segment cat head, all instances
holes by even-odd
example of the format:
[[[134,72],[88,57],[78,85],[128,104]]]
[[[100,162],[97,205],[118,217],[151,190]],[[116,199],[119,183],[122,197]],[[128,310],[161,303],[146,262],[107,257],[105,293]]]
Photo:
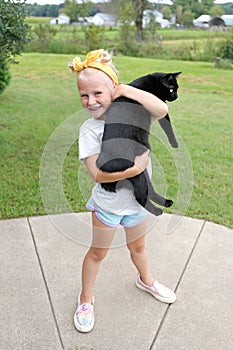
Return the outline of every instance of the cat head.
[[[165,100],[169,101],[173,101],[177,99],[178,97],[178,93],[177,93],[179,86],[177,80],[178,76],[182,73],[181,72],[177,72],[175,73],[170,73],[166,74],[160,78],[161,83],[164,87],[164,96]]]
[[[144,90],[153,94],[161,99],[161,100],[166,101],[173,101],[178,98],[178,96],[177,91],[179,86],[177,80],[178,76],[183,72],[169,73],[155,72],[157,73],[149,74],[147,75],[139,78],[130,83],[130,85],[131,85],[142,90]]]

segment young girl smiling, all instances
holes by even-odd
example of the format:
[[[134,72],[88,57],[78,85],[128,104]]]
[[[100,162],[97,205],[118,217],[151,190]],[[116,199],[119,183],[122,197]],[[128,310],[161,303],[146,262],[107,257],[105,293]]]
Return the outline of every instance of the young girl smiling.
[[[163,117],[169,112],[166,104],[155,96],[149,93],[124,84],[118,84],[118,74],[112,62],[111,56],[104,49],[89,52],[83,62],[77,56],[70,65],[70,69],[77,73],[77,83],[82,105],[86,111],[90,114],[91,118],[85,121],[80,129],[79,144],[79,159],[84,162],[91,177],[96,183],[86,206],[92,213],[92,227],[93,235],[92,244],[85,256],[82,268],[82,288],[78,298],[78,306],[74,316],[74,323],[77,330],[81,332],[90,332],[94,326],[94,286],[100,264],[106,255],[119,225],[123,225],[126,235],[127,246],[130,252],[131,259],[137,270],[136,286],[141,289],[151,294],[160,301],[167,303],[172,303],[177,299],[174,292],[153,279],[150,270],[145,244],[145,238],[147,226],[147,211],[138,204],[130,187],[119,186],[116,192],[107,192],[101,186],[101,182],[110,182],[121,181],[139,174],[148,166],[149,161],[148,152],[136,157],[134,162],[134,166],[121,172],[107,173],[97,168],[96,161],[100,152],[107,110],[112,101],[120,95],[137,101],[150,112],[152,121]]]

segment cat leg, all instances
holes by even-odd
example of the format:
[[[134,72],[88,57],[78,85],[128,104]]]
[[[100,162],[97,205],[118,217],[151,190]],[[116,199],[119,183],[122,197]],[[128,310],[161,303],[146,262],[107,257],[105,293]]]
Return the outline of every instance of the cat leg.
[[[148,183],[147,178],[148,176],[146,171],[145,171],[140,174],[134,177],[129,179],[129,180],[132,184],[134,189],[134,194],[136,199],[141,206],[142,206],[151,213],[157,216],[162,214],[163,210],[160,208],[158,208],[151,203],[149,199],[148,192]]]
[[[145,206],[145,209],[149,212],[155,215],[156,216],[158,216],[162,214],[163,212],[163,210],[162,209],[155,206],[148,200]]]
[[[167,136],[168,139],[170,143],[173,148],[178,148],[179,145],[177,141],[171,124],[169,115],[167,114],[165,117],[158,120],[159,123],[162,128]]]
[[[147,180],[148,192],[148,200],[153,200],[151,201],[155,202],[160,205],[165,207],[169,207],[172,206],[173,202],[171,199],[167,199],[164,197],[158,194],[154,189],[152,185],[151,181],[147,172],[146,170],[145,172],[145,176]]]
[[[111,192],[116,192],[116,188],[117,182],[113,182],[111,183],[101,183],[101,187],[105,189],[106,191]]]

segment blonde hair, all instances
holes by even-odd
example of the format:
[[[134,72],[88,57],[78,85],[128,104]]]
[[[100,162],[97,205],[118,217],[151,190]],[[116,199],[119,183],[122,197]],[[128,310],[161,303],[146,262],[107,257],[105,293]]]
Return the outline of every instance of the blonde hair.
[[[85,61],[81,61],[80,57],[75,57],[71,63],[69,65],[69,69],[70,67],[71,71],[79,73],[80,72],[87,68],[94,68],[100,70],[109,76],[113,81],[113,82],[118,83],[118,73],[113,63],[112,62],[112,58],[111,54],[108,51],[101,49],[97,50],[91,51],[86,55]]]

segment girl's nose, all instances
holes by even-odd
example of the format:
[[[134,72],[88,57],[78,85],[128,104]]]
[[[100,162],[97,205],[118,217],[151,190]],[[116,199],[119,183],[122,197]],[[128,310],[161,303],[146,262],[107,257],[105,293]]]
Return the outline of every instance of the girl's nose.
[[[90,105],[91,106],[95,104],[96,102],[95,96],[89,96],[88,101],[88,105]]]

